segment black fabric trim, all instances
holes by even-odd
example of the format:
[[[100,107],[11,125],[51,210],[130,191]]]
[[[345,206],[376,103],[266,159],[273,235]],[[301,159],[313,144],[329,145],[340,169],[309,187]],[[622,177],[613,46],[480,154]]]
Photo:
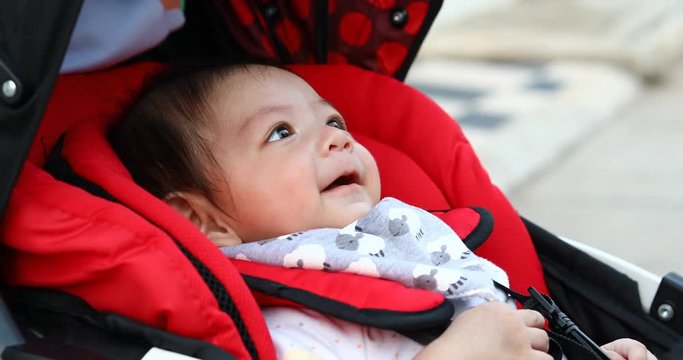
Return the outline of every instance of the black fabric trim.
[[[220,309],[231,317],[246,348],[254,360],[260,359],[255,345],[247,329],[239,311],[236,307],[234,302],[222,283],[216,277],[212,272],[178,241],[169,234],[183,253],[188,258],[200,275],[218,302]]]
[[[463,243],[471,250],[473,251],[480,247],[490,236],[493,230],[494,222],[493,215],[486,209],[479,207],[468,207],[479,214],[479,220],[477,225],[464,240],[462,239]],[[440,212],[446,213],[454,209],[453,208],[449,209],[431,210],[425,210],[431,213]]]
[[[239,58],[244,51],[234,39],[227,29],[224,23],[224,18],[219,14],[223,13],[215,2],[220,0],[212,1],[186,1],[184,6],[185,22],[183,26],[169,34],[162,43],[142,53],[121,62],[116,66],[124,66],[145,61],[161,62],[165,63],[191,61],[198,59],[220,58],[227,59]]]
[[[56,80],[83,2],[83,0],[58,0],[54,1],[18,0],[0,0],[0,62],[9,67],[18,78],[22,86],[22,92],[19,102],[10,106],[0,99],[0,219],[2,217],[14,186],[18,178],[45,113]]]
[[[60,155],[63,148],[64,142],[65,134],[62,134],[57,141],[47,159],[45,165],[45,170],[58,180],[67,183],[84,190],[95,196],[114,202],[119,203],[116,199],[100,186],[76,174],[66,160]]]
[[[563,349],[559,342],[551,337],[549,337],[549,349],[547,353],[552,356],[553,360],[562,360],[563,358]]]
[[[468,248],[473,251],[479,248],[490,236],[493,230],[494,225],[494,221],[493,216],[489,211],[483,208],[477,207],[469,207],[473,210],[479,214],[480,218],[479,222],[475,228],[463,241]]]
[[[217,301],[221,310],[230,316],[234,323],[245,347],[249,352],[253,359],[259,358],[255,345],[247,329],[239,311],[236,307],[225,287],[209,269],[177,240],[162,228],[147,218],[147,220],[168,235],[192,264],[210,290]],[[62,135],[48,158],[46,165],[46,170],[59,180],[83,189],[94,195],[116,203],[122,203],[101,187],[75,173],[66,160],[61,155],[61,151],[63,147],[64,135]]]
[[[290,287],[271,280],[242,274],[249,287],[264,294],[278,298],[288,300],[305,306],[317,311],[337,318],[364,325],[391,330],[408,332],[426,330],[447,324],[454,312],[453,305],[444,299],[443,303],[436,307],[425,311],[403,312],[380,309],[362,309],[300,289]]]
[[[427,12],[425,15],[424,21],[418,33],[412,42],[405,59],[399,70],[395,73],[393,77],[403,82],[428,32],[442,5],[442,0],[430,0],[429,3]]]
[[[395,330],[400,334],[411,339],[420,344],[425,346],[427,345],[443,334],[451,323],[451,320],[443,324],[424,329],[414,330],[416,329],[408,330]]]
[[[277,52],[282,62],[287,64],[292,63],[292,58],[286,47],[277,35],[275,29],[278,21],[281,17],[280,11],[275,2],[268,2],[260,5],[260,12],[264,19],[267,26],[267,32],[274,45]],[[273,14],[269,14],[269,12],[274,12]]]
[[[566,243],[557,237],[527,220],[523,219],[538,252],[545,274],[549,290],[558,306],[590,337],[598,343],[605,343],[618,338],[629,337],[644,343],[657,357],[662,358],[674,347],[683,341],[683,337],[643,312],[638,291],[637,283],[622,273]]]
[[[683,359],[683,341],[681,342],[680,342],[671,349],[664,357],[661,357],[658,359],[663,360],[678,360]]]
[[[580,359],[587,360],[592,359],[599,360],[604,359],[606,355],[603,353],[597,354],[591,349],[585,346],[573,339],[553,331],[548,331],[549,338],[559,349],[552,350],[559,353],[548,352],[556,359],[559,360],[563,359],[562,355],[565,355],[567,359]]]
[[[50,290],[31,288],[4,288],[3,293],[21,326],[27,343],[21,348],[14,349],[23,353],[44,355],[50,358],[97,359],[141,359],[152,346],[201,359],[231,360],[235,358],[218,347],[208,342],[178,336],[114,313],[97,311],[80,298],[66,293]]]
[[[328,0],[315,0],[313,7],[314,7],[313,11],[315,15],[315,25],[316,44],[315,55],[318,64],[327,64],[328,40],[329,35],[328,32]]]

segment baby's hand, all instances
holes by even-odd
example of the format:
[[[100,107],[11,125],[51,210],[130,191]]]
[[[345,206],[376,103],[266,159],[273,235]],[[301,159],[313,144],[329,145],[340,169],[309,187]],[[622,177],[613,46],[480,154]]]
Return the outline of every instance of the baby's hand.
[[[601,347],[609,355],[612,360],[658,360],[653,354],[649,352],[645,346],[639,342],[632,339],[622,338],[606,344]]]
[[[461,314],[456,319],[442,335],[424,349],[415,359],[517,359],[552,360],[551,356],[547,354],[549,343],[548,335],[543,329],[545,320],[538,312],[529,310],[515,310],[502,303],[493,302],[480,305]]]

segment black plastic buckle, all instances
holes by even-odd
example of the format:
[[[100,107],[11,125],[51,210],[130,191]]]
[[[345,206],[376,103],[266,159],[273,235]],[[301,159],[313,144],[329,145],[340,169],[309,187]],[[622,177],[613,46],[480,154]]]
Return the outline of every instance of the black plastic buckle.
[[[526,301],[530,303],[528,307],[526,303],[523,307],[538,311],[548,320],[550,328],[554,331],[575,340],[590,350],[599,359],[608,360],[612,359],[603,352],[601,348],[593,340],[580,330],[578,326],[565,314],[558,307],[551,298],[538,292],[535,288],[529,286],[528,291],[531,297]]]
[[[594,355],[596,359],[607,360],[611,360],[595,342],[583,332],[579,328],[567,315],[563,313],[550,297],[539,292],[533,287],[528,288],[529,295],[523,295],[510,289],[505,286],[494,281],[495,286],[507,293],[512,298],[521,304],[523,308],[538,311],[548,322],[551,331],[566,337],[577,342]]]

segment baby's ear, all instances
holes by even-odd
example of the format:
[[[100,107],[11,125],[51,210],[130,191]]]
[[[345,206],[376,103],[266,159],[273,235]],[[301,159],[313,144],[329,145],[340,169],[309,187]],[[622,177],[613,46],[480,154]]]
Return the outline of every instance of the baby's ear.
[[[193,192],[173,192],[164,198],[165,202],[194,224],[212,243],[219,247],[237,245],[242,243],[242,241],[228,224],[225,212],[217,206],[204,195]]]

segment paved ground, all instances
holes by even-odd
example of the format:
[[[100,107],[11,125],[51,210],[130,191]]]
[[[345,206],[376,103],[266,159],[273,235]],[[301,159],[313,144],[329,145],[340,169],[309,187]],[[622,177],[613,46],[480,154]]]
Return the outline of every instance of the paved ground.
[[[649,87],[611,119],[594,131],[564,156],[509,194],[512,201],[525,216],[560,234],[593,245],[641,266],[659,275],[674,270],[683,275],[683,232],[681,227],[683,218],[683,97],[683,62],[669,77],[666,83]]]
[[[441,55],[462,58],[508,60],[536,60],[569,59],[598,60],[611,63],[645,77],[655,78],[666,74],[683,53],[683,2],[674,0],[605,0],[597,1],[575,0],[550,1],[544,0],[462,0],[445,2],[437,20],[438,30],[430,34],[430,46],[423,49],[424,54]]]
[[[597,63],[571,61],[533,62],[497,62],[433,58],[425,58],[414,64],[406,81],[429,95],[457,120],[496,184],[507,192],[523,184],[537,172],[554,163],[559,156],[570,149],[596,126],[610,119],[624,106],[639,95],[641,87],[637,79],[620,69]]]
[[[683,232],[680,228],[683,217],[683,88],[683,61],[662,71],[664,81],[657,85],[644,85],[638,72],[629,72],[615,62],[580,62],[573,58],[549,61],[493,62],[474,58],[460,59],[425,50],[418,58],[406,81],[427,93],[459,121],[492,178],[508,195],[521,214],[553,232],[597,247],[660,275],[673,270],[683,275]],[[519,0],[484,0],[456,9],[456,2],[447,2],[433,30],[423,48],[430,49],[430,39],[439,39],[438,47],[442,47],[452,26],[443,20],[455,21],[486,10],[486,6],[515,3]]]

